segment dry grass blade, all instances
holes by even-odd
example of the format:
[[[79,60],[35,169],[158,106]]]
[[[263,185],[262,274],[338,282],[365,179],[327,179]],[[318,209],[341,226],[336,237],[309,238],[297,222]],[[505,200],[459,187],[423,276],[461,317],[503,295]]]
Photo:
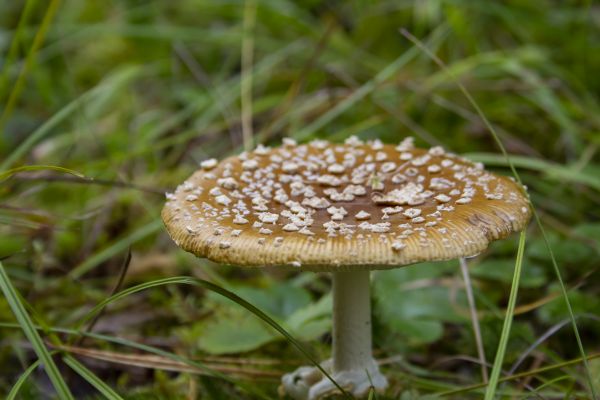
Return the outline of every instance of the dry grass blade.
[[[205,356],[200,358],[202,362],[216,364],[227,364],[248,365],[252,365],[269,366],[286,364],[295,365],[301,365],[303,361],[299,360],[292,360],[284,359],[286,360],[272,359],[255,359],[246,357],[242,358],[237,357],[217,356]]]
[[[58,349],[74,354],[94,359],[118,364],[159,370],[190,373],[209,376],[215,376],[206,369],[199,368],[158,355],[136,354],[127,354],[120,352],[107,351],[75,346],[60,346]],[[279,378],[283,372],[277,371],[270,371],[238,367],[234,366],[227,366],[219,363],[205,365],[212,370],[238,378],[254,379],[257,378]]]
[[[114,336],[106,335],[90,332],[85,332],[77,330],[58,327],[47,327],[46,330],[53,333],[60,333],[77,337],[82,335],[103,342],[134,349],[152,354],[154,354],[189,365],[197,368],[206,370],[207,374],[222,379],[235,385],[240,389],[254,396],[253,398],[270,399],[260,389],[241,381],[232,378],[209,368],[204,363],[198,362],[171,352],[155,347],[123,338]],[[0,328],[19,329],[21,325],[14,323],[0,322]],[[34,325],[34,329],[41,330],[42,328]]]
[[[242,79],[241,88],[242,126],[243,142],[245,150],[249,151],[252,146],[253,129],[252,124],[252,88],[253,82],[252,75],[253,52],[254,42],[253,32],[256,18],[256,2],[253,0],[247,0],[244,9],[242,51]]]
[[[469,305],[470,315],[476,343],[479,360],[481,367],[483,381],[487,383],[488,381],[488,373],[487,364],[479,322],[472,287],[468,266],[464,258],[460,258],[459,262],[465,285],[465,289]]]

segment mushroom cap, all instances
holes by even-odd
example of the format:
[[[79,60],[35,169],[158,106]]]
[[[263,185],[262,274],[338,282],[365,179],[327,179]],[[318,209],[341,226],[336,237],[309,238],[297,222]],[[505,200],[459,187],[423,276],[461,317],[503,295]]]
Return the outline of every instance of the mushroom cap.
[[[242,266],[290,266],[313,271],[335,271],[394,268],[419,262],[451,259],[476,255],[486,249],[491,241],[504,238],[513,232],[524,229],[532,214],[523,187],[510,178],[486,172],[482,164],[474,163],[438,147],[423,149],[414,147],[409,137],[397,146],[382,144],[379,140],[364,143],[353,137],[342,145],[319,140],[300,145],[288,139],[283,146],[274,148],[259,146],[254,151],[227,158],[220,162],[209,160],[173,193],[168,193],[162,216],[169,233],[178,246],[196,255],[220,263]]]

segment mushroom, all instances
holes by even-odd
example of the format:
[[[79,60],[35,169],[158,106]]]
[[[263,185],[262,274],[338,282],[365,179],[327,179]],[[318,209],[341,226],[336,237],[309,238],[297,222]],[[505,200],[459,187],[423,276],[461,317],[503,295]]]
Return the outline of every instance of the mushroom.
[[[173,240],[185,250],[218,263],[257,267],[270,266],[290,267],[298,271],[319,271],[331,273],[333,297],[332,358],[322,364],[340,386],[357,397],[365,396],[371,387],[382,392],[389,385],[372,355],[370,300],[370,270],[396,268],[420,262],[453,259],[475,255],[485,250],[491,241],[504,238],[513,232],[524,229],[532,213],[523,188],[511,179],[485,171],[482,166],[437,147],[428,150],[414,147],[411,139],[406,139],[398,146],[385,145],[378,141],[364,143],[353,137],[344,144],[335,144],[320,140],[305,144],[288,143],[278,148],[265,148],[231,157],[197,171],[172,194],[168,194],[162,217]],[[295,399],[317,399],[336,392],[336,387],[315,368],[303,367],[283,376],[281,389]],[[368,183],[376,175],[378,185]],[[236,181],[234,185],[216,183]],[[339,195],[351,191],[353,196]],[[335,177],[335,190],[330,184]]]

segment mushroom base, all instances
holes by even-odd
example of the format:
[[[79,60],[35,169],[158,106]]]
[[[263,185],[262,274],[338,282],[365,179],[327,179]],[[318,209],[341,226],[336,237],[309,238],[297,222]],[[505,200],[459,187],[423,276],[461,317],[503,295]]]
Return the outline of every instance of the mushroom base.
[[[286,394],[292,398],[298,400],[314,400],[321,399],[340,392],[336,386],[315,367],[302,366],[292,373],[286,374],[282,377],[282,383],[279,389],[280,395]],[[363,368],[354,370],[347,370],[336,372],[332,372],[332,360],[330,359],[320,364],[342,388],[356,398],[366,397],[372,388],[377,392],[382,392],[387,388],[388,384],[387,379],[381,373],[374,359],[367,363]]]
[[[340,387],[357,398],[367,396],[372,387],[377,391],[384,391],[388,384],[387,380],[380,372],[377,364],[372,356],[370,301],[369,287],[370,283],[369,269],[360,271],[332,272],[333,313],[332,318],[333,327],[332,332],[332,358],[322,363],[322,367]],[[295,371],[283,376],[280,391],[297,400],[313,400],[320,399],[339,392],[335,384],[317,368],[311,367],[300,367]]]

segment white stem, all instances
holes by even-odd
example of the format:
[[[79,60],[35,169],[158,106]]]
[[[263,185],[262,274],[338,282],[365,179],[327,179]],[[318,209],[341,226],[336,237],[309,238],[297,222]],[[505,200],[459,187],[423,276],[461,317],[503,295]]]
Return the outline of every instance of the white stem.
[[[355,398],[365,398],[373,388],[378,392],[383,392],[388,386],[387,378],[379,371],[378,365],[372,356],[372,344],[369,285],[370,287],[369,270],[354,272],[332,272],[333,312],[333,330],[332,359],[321,364],[336,382]],[[300,367],[295,371],[282,377],[281,393],[285,393],[297,400],[316,400],[330,395],[338,390],[336,386],[315,367]]]
[[[333,362],[333,373],[356,370],[363,370],[373,363],[372,352],[370,301],[369,286],[370,288],[369,270],[364,271],[342,272],[332,272],[333,286],[333,350],[332,354]]]

